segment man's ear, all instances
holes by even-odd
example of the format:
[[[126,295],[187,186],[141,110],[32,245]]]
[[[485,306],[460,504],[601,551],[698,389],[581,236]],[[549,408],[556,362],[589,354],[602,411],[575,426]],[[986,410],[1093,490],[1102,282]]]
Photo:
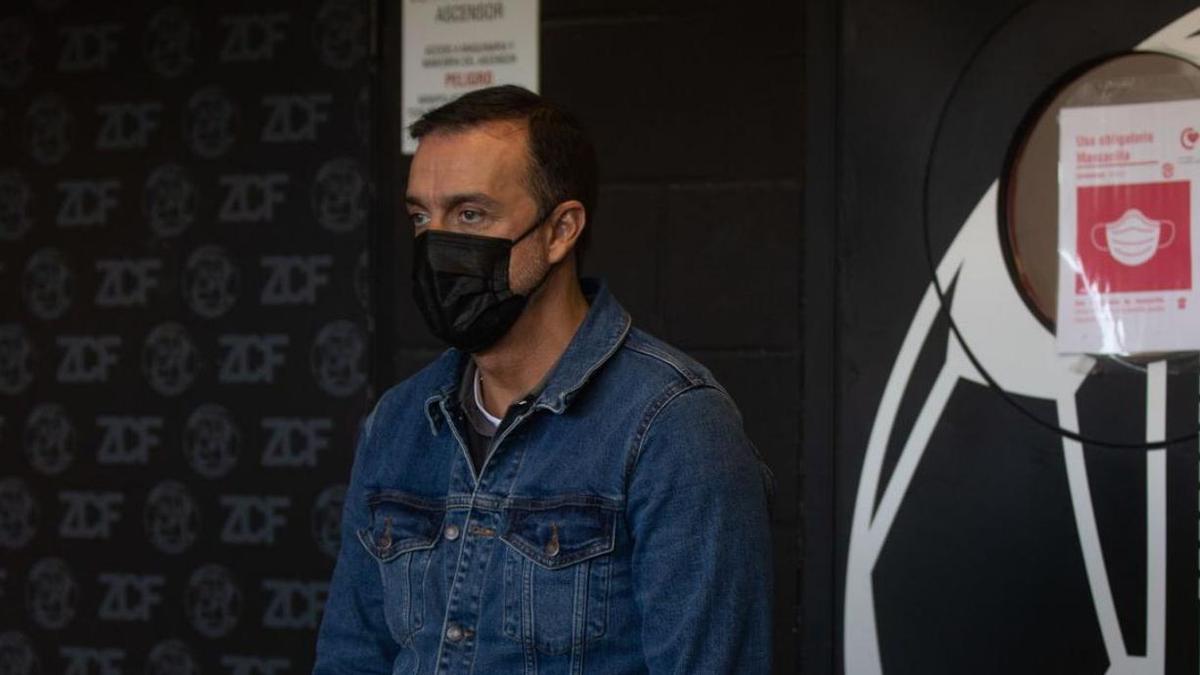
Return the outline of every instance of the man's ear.
[[[573,249],[587,225],[587,219],[586,210],[582,203],[576,200],[568,200],[558,205],[551,214],[552,225],[549,246],[549,262],[554,265],[567,257]]]

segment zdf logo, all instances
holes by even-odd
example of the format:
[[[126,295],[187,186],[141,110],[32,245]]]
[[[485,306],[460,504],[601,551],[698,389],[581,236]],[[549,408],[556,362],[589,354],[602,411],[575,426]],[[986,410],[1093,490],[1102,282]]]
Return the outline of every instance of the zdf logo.
[[[61,181],[55,185],[62,196],[55,223],[61,227],[80,227],[104,225],[108,224],[110,214],[119,204],[117,193],[121,185],[118,179],[102,179],[72,180]]]
[[[276,207],[284,204],[286,199],[286,187],[289,181],[288,175],[280,172],[276,173],[227,175],[219,177],[219,183],[225,190],[225,195],[217,217],[224,222],[244,223],[249,222],[269,222],[274,219]]]
[[[112,622],[125,622],[132,621],[147,622],[151,620],[153,609],[162,603],[161,589],[166,579],[160,575],[147,575],[107,572],[98,574],[97,580],[100,586],[105,588],[97,613],[101,621]]]
[[[107,540],[111,538],[122,516],[121,507],[126,497],[119,492],[64,490],[57,495],[63,504],[62,515],[58,533],[61,538],[68,539],[95,540]]]
[[[274,383],[276,372],[284,365],[289,338],[286,334],[224,334],[217,337],[223,352],[218,378],[222,384],[233,384]]]
[[[150,102],[110,103],[96,105],[96,111],[102,121],[95,145],[96,149],[104,151],[135,149],[145,149],[149,144],[151,135],[160,125],[160,116],[164,106],[161,102],[149,101]]]
[[[60,335],[55,338],[56,343],[63,352],[55,377],[59,383],[83,384],[108,382],[113,369],[119,361],[119,350],[123,341],[119,335]]]
[[[144,306],[148,304],[151,291],[159,286],[158,273],[162,266],[162,260],[154,258],[116,258],[96,260],[95,267],[99,277],[99,281],[94,301],[97,306],[106,308]]]
[[[329,119],[329,108],[333,98],[328,92],[303,95],[267,95],[262,98],[262,106],[268,110],[268,118],[262,130],[260,138],[264,143],[281,143],[317,140],[318,127]]]
[[[260,296],[260,302],[265,306],[315,304],[317,300],[317,290],[328,283],[330,279],[329,272],[333,265],[333,256],[323,254],[306,256],[292,255],[271,255],[261,257],[260,262],[267,274]]]
[[[220,21],[226,28],[225,38],[220,53],[220,61],[225,62],[251,62],[268,60],[274,57],[276,47],[285,39],[285,28],[290,19],[288,13],[279,13],[223,16]]]
[[[163,426],[162,417],[138,416],[98,415],[95,419],[96,426],[101,430],[101,438],[96,455],[97,463],[101,465],[127,465],[148,464],[151,451],[161,445],[160,433]]]
[[[223,544],[267,545],[275,543],[277,534],[288,522],[286,510],[292,505],[289,497],[275,495],[220,495],[219,502],[227,512],[220,538]]]
[[[109,67],[110,59],[117,49],[117,36],[123,29],[122,25],[115,23],[105,23],[92,25],[68,26],[59,29],[64,41],[58,63],[59,72],[78,72],[102,70]]]

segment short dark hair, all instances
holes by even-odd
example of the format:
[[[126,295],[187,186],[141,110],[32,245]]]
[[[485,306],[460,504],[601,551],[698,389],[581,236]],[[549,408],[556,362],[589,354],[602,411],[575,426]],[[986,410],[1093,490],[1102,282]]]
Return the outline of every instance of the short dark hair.
[[[581,201],[587,214],[587,224],[575,247],[576,259],[579,263],[589,241],[594,218],[597,184],[596,158],[593,144],[582,126],[571,113],[540,95],[515,85],[502,85],[472,91],[426,113],[409,127],[411,138],[418,139],[435,132],[463,130],[493,121],[521,121],[527,123],[530,164],[529,187],[539,207],[539,222],[547,217],[558,204],[573,199]]]

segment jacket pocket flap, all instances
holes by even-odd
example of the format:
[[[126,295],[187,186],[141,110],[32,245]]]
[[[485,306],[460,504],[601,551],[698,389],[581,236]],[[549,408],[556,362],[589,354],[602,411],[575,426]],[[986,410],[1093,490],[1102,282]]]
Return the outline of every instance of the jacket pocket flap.
[[[368,494],[367,501],[370,512],[370,525],[357,531],[359,539],[368,552],[381,562],[387,562],[407,552],[431,548],[438,539],[445,516],[445,506],[435,501],[390,492]]]
[[[551,508],[528,508],[508,507],[504,509],[504,522],[501,539],[530,560],[547,569],[559,569],[612,551],[615,543],[615,511],[594,506],[559,505]]]

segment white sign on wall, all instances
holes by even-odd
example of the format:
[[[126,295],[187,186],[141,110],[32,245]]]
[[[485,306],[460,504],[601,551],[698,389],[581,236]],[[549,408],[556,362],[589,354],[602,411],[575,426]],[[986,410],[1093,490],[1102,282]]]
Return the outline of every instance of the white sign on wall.
[[[469,91],[499,84],[517,84],[535,92],[538,88],[539,40],[539,0],[498,0],[475,2],[457,0],[403,0],[403,48],[402,119],[405,130],[402,147],[404,154],[414,153],[417,143],[408,136],[406,129],[423,114]]]
[[[1070,108],[1060,112],[1059,195],[1059,252],[1057,344],[1060,353],[1129,354],[1168,351],[1188,351],[1200,348],[1200,289],[1196,288],[1200,263],[1200,192],[1200,100]]]

